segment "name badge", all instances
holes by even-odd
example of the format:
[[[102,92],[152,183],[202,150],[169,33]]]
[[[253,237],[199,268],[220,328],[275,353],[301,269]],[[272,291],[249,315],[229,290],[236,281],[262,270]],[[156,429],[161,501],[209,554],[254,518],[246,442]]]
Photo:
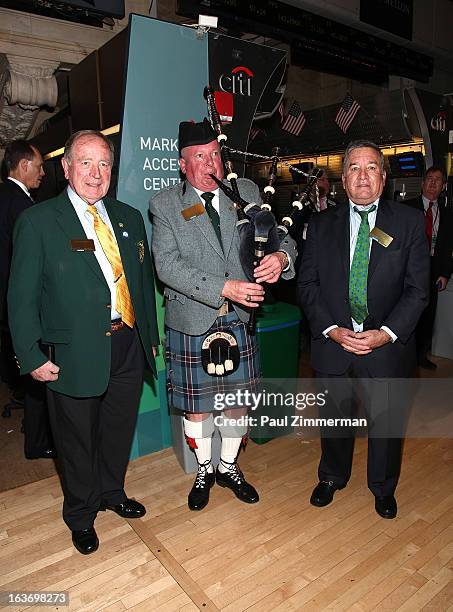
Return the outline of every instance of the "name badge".
[[[380,229],[376,227],[374,227],[372,231],[369,233],[369,237],[372,239],[376,240],[380,245],[386,248],[390,245],[393,240],[393,237],[387,234],[387,233]]]
[[[205,213],[205,209],[203,205],[201,203],[197,203],[190,207],[182,210],[181,213],[186,221],[188,221],[192,219]]]
[[[94,253],[95,249],[94,239],[71,239],[70,243],[71,245],[71,250],[79,252],[90,251]]]

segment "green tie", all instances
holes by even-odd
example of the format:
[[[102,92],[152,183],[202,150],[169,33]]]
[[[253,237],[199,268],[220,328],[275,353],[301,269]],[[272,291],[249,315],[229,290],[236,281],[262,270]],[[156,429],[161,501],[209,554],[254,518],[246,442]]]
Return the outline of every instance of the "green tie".
[[[349,298],[352,318],[359,324],[363,323],[368,315],[367,302],[367,285],[370,241],[369,234],[370,230],[368,220],[368,214],[377,209],[374,204],[369,210],[363,211],[354,206],[354,211],[361,215],[361,220],[352,262],[349,279]]]
[[[210,192],[206,192],[201,194],[201,196],[205,202],[205,209],[210,219],[220,244],[222,246],[221,232],[220,227],[220,218],[218,213],[214,207],[212,201],[214,197],[214,193]]]

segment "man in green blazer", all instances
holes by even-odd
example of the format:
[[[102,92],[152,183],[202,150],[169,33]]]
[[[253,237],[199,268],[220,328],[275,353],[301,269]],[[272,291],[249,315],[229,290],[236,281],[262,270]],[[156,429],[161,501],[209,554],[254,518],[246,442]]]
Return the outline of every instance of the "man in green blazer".
[[[10,324],[14,347],[22,374],[29,373],[37,380],[47,383],[50,419],[61,466],[64,495],[63,518],[71,530],[74,546],[83,554],[94,552],[99,544],[93,525],[98,511],[109,509],[126,518],[138,518],[147,512],[141,504],[126,497],[124,481],[136,420],[146,361],[155,373],[154,348],[158,343],[153,276],[143,218],[138,210],[105,196],[109,188],[113,158],[113,146],[100,132],[86,130],[73,135],[66,144],[62,164],[69,187],[59,196],[23,212],[16,223],[8,299]]]

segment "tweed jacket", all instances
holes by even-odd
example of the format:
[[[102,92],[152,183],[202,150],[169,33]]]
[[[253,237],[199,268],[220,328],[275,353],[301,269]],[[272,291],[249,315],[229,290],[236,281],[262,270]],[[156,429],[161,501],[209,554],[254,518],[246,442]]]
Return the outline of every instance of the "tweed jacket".
[[[186,181],[159,193],[150,201],[150,208],[153,218],[152,249],[157,275],[164,285],[164,294],[166,301],[165,323],[172,329],[191,335],[202,335],[211,327],[218,315],[218,310],[225,300],[221,295],[226,280],[247,280],[239,260],[239,234],[236,227],[237,215],[232,203],[224,193],[220,190],[220,224],[222,240],[220,244],[208,215],[204,213],[186,220],[182,212],[201,201],[191,184]],[[250,202],[260,202],[258,187],[248,179],[238,179],[238,185],[242,198]],[[294,276],[295,244],[289,237],[280,248],[290,256],[290,268],[284,275],[288,279]],[[249,311],[238,304],[233,304],[240,319],[245,322],[249,317]]]

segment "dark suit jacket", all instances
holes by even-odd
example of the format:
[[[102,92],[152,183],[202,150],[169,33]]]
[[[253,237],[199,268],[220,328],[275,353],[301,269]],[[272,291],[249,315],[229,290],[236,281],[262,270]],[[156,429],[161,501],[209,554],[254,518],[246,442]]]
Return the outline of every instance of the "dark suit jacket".
[[[71,249],[71,239],[86,239],[85,233],[65,190],[57,197],[30,208],[21,214],[15,226],[13,253],[8,296],[10,330],[22,373],[28,373],[45,363],[47,359],[38,346],[39,341],[55,345],[55,360],[61,371],[57,381],[48,383],[50,389],[75,397],[100,396],[108,386],[110,370],[111,336],[111,298],[110,291],[94,253],[89,251],[78,252]],[[149,364],[155,369],[152,345],[158,345],[158,338],[155,313],[155,300],[152,268],[143,219],[139,210],[107,197],[103,200],[116,235],[136,317],[136,325]]]
[[[364,323],[364,329],[378,329],[384,324],[398,336],[397,342],[387,344],[360,358],[364,360],[372,376],[407,376],[415,359],[415,346],[413,333],[419,318],[428,301],[429,258],[422,214],[398,203],[380,200],[375,226],[393,237],[391,244],[386,248],[373,240],[371,249],[368,276],[368,303],[369,315]],[[349,301],[350,237],[350,209],[348,205],[328,210],[311,217],[304,254],[298,280],[299,299],[310,324],[312,336],[312,362],[315,370],[330,374],[342,374],[349,368],[353,357],[334,341],[325,338],[322,332],[332,324],[352,329],[351,313]]]
[[[300,213],[296,214],[289,232],[290,236],[296,241],[298,255],[296,262],[296,269],[299,270],[305,246],[306,241],[303,236],[304,232],[305,224],[309,224],[311,218],[323,211],[315,211],[307,205]],[[329,198],[327,200],[327,209],[336,208],[342,205]]]
[[[440,276],[450,277],[453,269],[453,260],[452,256],[453,246],[453,211],[449,208],[442,206],[438,206],[439,214],[439,225],[432,263],[432,273],[435,281]],[[405,204],[419,210],[424,211],[422,196],[405,201]]]
[[[32,201],[18,185],[12,181],[7,180],[0,185],[0,321],[6,321],[7,313],[6,299],[12,252],[12,241],[13,229],[16,221],[21,212],[32,205]]]

